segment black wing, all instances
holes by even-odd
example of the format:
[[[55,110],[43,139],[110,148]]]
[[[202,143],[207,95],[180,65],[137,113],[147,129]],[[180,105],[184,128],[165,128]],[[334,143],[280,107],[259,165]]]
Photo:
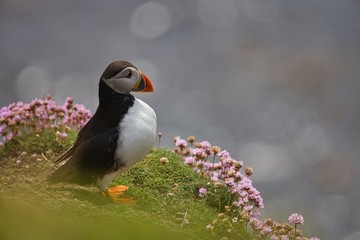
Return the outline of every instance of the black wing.
[[[93,119],[90,119],[85,125],[79,132],[76,140],[72,147],[70,148],[61,156],[54,162],[54,167],[64,161],[70,158],[74,154],[75,150],[79,147],[81,140],[85,138],[86,132],[88,132],[89,126],[93,125],[91,124]]]
[[[81,184],[91,184],[98,178],[104,176],[108,171],[114,170],[118,167],[114,159],[114,154],[117,147],[117,142],[119,134],[119,130],[115,127],[103,132],[92,136],[86,139],[83,138],[84,134],[78,136],[78,138],[73,147],[57,160],[56,164],[66,159],[70,159],[65,164],[58,169],[49,177],[48,181],[53,183],[62,182],[71,182]]]

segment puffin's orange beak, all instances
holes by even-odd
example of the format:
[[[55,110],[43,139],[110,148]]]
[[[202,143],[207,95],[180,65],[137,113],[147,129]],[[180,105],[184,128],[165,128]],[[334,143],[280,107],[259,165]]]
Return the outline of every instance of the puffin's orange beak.
[[[149,78],[143,73],[139,71],[140,75],[141,75],[141,79],[139,83],[132,89],[132,91],[139,92],[154,92],[153,86]]]

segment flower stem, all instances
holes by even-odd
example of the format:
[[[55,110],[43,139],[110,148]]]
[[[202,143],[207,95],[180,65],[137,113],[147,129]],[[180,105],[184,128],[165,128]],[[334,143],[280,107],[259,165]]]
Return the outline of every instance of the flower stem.
[[[215,155],[215,153],[212,160],[212,165],[211,174],[211,178],[212,178],[214,174],[214,169],[215,171],[214,167]]]

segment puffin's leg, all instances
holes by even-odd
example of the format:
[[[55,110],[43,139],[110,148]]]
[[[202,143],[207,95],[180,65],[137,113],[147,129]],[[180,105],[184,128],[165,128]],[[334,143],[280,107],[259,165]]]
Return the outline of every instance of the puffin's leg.
[[[121,203],[125,204],[134,205],[135,203],[134,199],[132,197],[124,195],[122,194],[130,187],[122,185],[117,185],[119,186],[112,187],[107,189],[107,190],[101,192],[107,197],[107,198],[113,202],[117,203]]]

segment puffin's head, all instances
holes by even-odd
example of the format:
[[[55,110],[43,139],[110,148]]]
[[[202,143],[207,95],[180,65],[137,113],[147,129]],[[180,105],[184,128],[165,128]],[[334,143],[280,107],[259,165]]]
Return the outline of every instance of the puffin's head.
[[[100,81],[102,81],[113,90],[118,93],[128,93],[132,91],[137,92],[154,92],[153,87],[151,82],[149,78],[143,73],[130,63],[126,61],[115,61],[110,64],[106,69],[102,75]]]

